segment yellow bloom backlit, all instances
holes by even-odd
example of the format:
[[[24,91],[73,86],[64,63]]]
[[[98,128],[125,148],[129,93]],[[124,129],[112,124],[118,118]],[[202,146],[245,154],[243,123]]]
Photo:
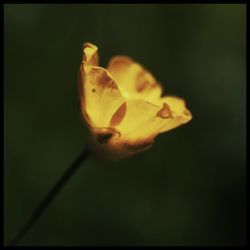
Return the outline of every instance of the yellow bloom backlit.
[[[81,107],[83,116],[91,132],[91,140],[90,147],[101,157],[107,159],[119,159],[131,156],[137,153],[147,149],[152,145],[156,136],[161,133],[177,127],[191,120],[192,118],[191,112],[186,108],[184,100],[174,96],[166,96],[162,97],[162,88],[151,73],[130,58],[125,56],[116,56],[111,59],[107,69],[98,66],[98,58],[97,47],[90,43],[85,43],[83,47],[83,60],[80,66],[79,77],[79,89],[81,101]]]

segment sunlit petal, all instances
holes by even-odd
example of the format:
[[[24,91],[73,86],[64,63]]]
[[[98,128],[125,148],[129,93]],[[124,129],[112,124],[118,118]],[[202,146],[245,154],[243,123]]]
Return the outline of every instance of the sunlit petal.
[[[94,45],[90,43],[84,43],[83,48],[83,60],[85,63],[85,65],[92,66],[98,66],[99,57],[98,54],[98,48]]]
[[[172,96],[166,96],[162,98],[161,98],[159,102],[161,105],[167,104],[171,112],[172,118],[168,120],[164,126],[162,127],[160,131],[161,133],[172,129],[177,127],[188,122],[192,119],[192,115],[190,111],[187,108],[184,100],[178,97]]]
[[[159,98],[162,92],[161,87],[157,82],[150,72],[145,69],[139,64],[135,62],[130,58],[125,56],[116,56],[111,59],[107,68],[111,74],[116,80],[125,98],[129,99],[133,98],[134,99],[139,99],[139,98],[147,100],[153,102]]]
[[[108,71],[101,67],[95,66],[91,66],[98,63],[97,47],[89,43],[85,43],[84,46],[83,57],[83,61],[80,67],[79,76],[79,90],[80,94],[81,102],[82,113],[85,119],[91,126],[98,127],[108,127],[111,118],[114,113],[121,104],[125,100],[122,95],[115,81]]]
[[[161,109],[161,107],[154,105],[147,101],[139,99],[131,99],[122,104],[121,107],[124,107],[126,103],[126,110],[125,114],[122,114],[122,119],[120,119],[118,124],[114,127],[120,131],[122,139],[125,139],[133,141],[144,140],[150,140],[154,138],[159,132],[166,122],[167,121],[157,114]],[[120,114],[116,112],[111,119],[115,119],[115,116],[119,116]]]

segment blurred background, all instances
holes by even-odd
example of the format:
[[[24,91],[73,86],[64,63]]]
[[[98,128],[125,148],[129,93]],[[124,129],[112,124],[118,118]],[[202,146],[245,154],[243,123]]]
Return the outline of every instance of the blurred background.
[[[86,161],[30,231],[23,238],[19,245],[36,245],[40,246],[57,245],[120,245],[191,245],[219,246],[245,245],[246,238],[246,5],[228,4],[164,5],[140,4],[86,4],[82,5],[68,4],[59,5],[47,4],[4,4],[4,166],[5,242],[13,237],[56,181],[86,145],[88,131],[81,119],[77,89],[77,75],[81,59],[83,42],[91,42],[98,45],[101,65],[105,67],[110,58],[117,54],[128,55],[144,65],[164,86],[165,94],[177,95],[185,99],[194,119],[182,127],[160,135],[151,149],[128,159],[119,162],[103,163],[91,158]]]

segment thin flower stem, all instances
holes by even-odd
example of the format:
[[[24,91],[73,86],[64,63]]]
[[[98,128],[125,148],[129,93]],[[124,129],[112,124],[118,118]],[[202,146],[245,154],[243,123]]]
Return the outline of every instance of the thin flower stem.
[[[59,180],[58,180],[54,186],[49,192],[46,197],[45,197],[24,226],[16,236],[16,237],[7,244],[7,246],[15,246],[22,238],[38,219],[60,191],[66,184],[70,178],[81,165],[88,157],[90,153],[89,149],[87,147],[86,149],[82,151],[80,155],[77,158],[63,174]]]

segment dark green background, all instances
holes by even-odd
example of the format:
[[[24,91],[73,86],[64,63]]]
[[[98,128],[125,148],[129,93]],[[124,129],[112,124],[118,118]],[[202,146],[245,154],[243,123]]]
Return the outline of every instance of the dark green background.
[[[92,42],[99,47],[101,65],[105,66],[112,55],[121,54],[130,56],[147,67],[163,85],[166,93],[183,97],[193,114],[193,120],[184,126],[159,136],[150,150],[119,162],[104,163],[89,159],[77,173],[20,243],[20,245],[230,245],[245,245],[246,235],[246,105],[246,5],[116,5],[100,4],[78,5],[26,5],[4,4],[4,93],[5,217],[5,240],[11,239],[62,173],[86,145],[88,131],[81,121],[76,80],[81,58],[82,42]]]

